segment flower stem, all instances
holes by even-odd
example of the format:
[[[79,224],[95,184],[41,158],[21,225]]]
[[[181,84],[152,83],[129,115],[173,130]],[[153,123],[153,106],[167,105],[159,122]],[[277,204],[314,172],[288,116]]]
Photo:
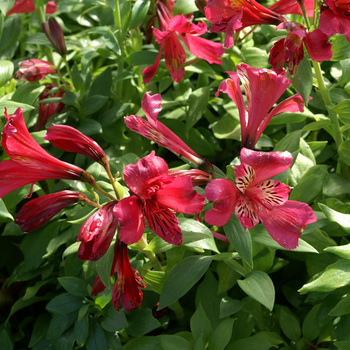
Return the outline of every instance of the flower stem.
[[[152,264],[155,270],[159,271],[163,271],[163,268],[155,253],[154,252],[149,250],[145,250],[148,244],[146,239],[143,235],[140,240],[137,243],[141,249],[144,254],[145,254]]]
[[[109,179],[112,185],[114,191],[118,200],[120,200],[120,198],[117,188],[116,189],[114,178],[112,174],[108,163],[106,163],[104,167],[107,173]]]

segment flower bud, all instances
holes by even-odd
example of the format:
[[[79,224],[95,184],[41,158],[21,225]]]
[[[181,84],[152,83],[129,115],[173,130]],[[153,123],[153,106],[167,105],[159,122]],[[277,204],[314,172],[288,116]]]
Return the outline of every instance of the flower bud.
[[[42,26],[45,33],[47,37],[50,41],[56,50],[61,56],[65,56],[67,52],[65,42],[64,35],[62,29],[59,24],[55,18],[51,17],[48,21],[42,23]]]

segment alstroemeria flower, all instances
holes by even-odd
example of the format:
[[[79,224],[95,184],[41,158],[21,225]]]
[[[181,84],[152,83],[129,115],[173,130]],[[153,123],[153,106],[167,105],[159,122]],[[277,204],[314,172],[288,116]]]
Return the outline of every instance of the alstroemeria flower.
[[[57,214],[63,209],[73,204],[86,199],[85,195],[77,191],[66,190],[46,195],[33,199],[26,203],[19,211],[16,216],[15,223],[19,225],[22,231],[26,232],[30,232],[41,227]]]
[[[108,249],[116,232],[118,225],[118,221],[113,214],[113,210],[118,202],[114,201],[107,203],[89,217],[81,227],[77,241],[82,242],[79,247],[78,256],[81,260],[86,260],[95,261],[102,257]]]
[[[48,21],[42,23],[42,27],[45,34],[55,49],[61,56],[65,56],[67,52],[64,35],[61,27],[57,21],[54,17],[50,17]]]
[[[302,12],[301,8],[297,0],[280,0],[268,7],[269,9],[282,15],[292,14],[303,15]],[[314,12],[314,0],[300,0],[303,1],[307,16],[310,18],[313,16]]]
[[[178,245],[182,243],[182,233],[179,227],[175,212],[194,214],[201,212],[204,206],[204,197],[196,192],[192,184],[192,180],[190,176],[181,176],[179,177],[169,176],[168,166],[162,158],[156,156],[153,150],[149,155],[141,159],[135,164],[130,164],[125,167],[123,172],[125,182],[134,195],[127,198],[122,199],[114,209],[114,214],[120,223],[120,240],[128,244],[136,242],[141,238],[145,225],[144,218],[146,218],[149,228],[168,243]]]
[[[14,5],[10,11],[8,11],[6,15],[21,13],[26,13],[35,12],[35,9],[34,0],[16,0]],[[57,2],[55,1],[48,1],[47,3],[46,10],[46,14],[51,14],[56,12],[57,10]]]
[[[28,59],[30,60],[21,61],[19,64],[19,69],[14,75],[15,79],[22,79],[27,81],[32,82],[38,81],[45,78],[47,74],[53,74],[57,71],[55,66],[50,62],[39,59]]]
[[[210,31],[215,33],[220,32],[225,32],[226,36],[225,41],[225,46],[229,48],[234,44],[232,36],[234,32],[249,26],[261,24],[269,24],[276,25],[287,20],[283,16],[261,5],[254,0],[209,0],[208,5],[205,9],[205,13],[206,17],[212,24]]]
[[[253,68],[243,62],[237,66],[237,72],[228,72],[231,78],[223,81],[220,85],[216,97],[220,91],[225,93],[233,100],[237,107],[239,112],[241,128],[241,146],[252,149],[273,116],[286,111],[292,112],[304,110],[303,98],[297,94],[285,100],[275,107],[271,108],[281,96],[290,84],[292,82],[283,74],[278,75],[273,70]],[[243,97],[239,83],[240,79],[244,87],[247,103],[247,108],[244,104]]]
[[[333,54],[332,49],[332,45],[329,41],[327,35],[323,33],[320,29],[316,29],[308,34],[303,25],[295,22],[285,22],[276,27],[276,29],[285,29],[289,31],[287,37],[279,40],[276,42],[270,52],[269,60],[272,66],[277,73],[282,73],[284,63],[287,63],[289,72],[293,76],[296,72],[297,67],[304,56],[304,44],[312,60],[319,62],[327,61],[331,59]]]
[[[272,238],[283,247],[287,249],[295,249],[298,245],[298,239],[307,224],[313,223],[317,220],[310,206],[304,203],[288,200],[288,195],[290,191],[290,187],[276,180],[268,179],[288,169],[294,160],[290,152],[259,152],[243,148],[240,154],[241,164],[234,167],[236,184],[226,179],[213,179],[206,187],[205,193],[208,200],[213,201],[213,209],[206,213],[205,220],[212,225],[222,226],[227,223],[234,212],[244,228],[248,229],[252,228],[261,221]]]
[[[158,0],[156,5],[159,22],[159,29],[153,27],[153,32],[157,41],[160,45],[159,52],[154,65],[150,66],[143,70],[144,78],[144,83],[149,83],[156,72],[158,68],[162,50],[164,49],[165,65],[169,71],[173,80],[177,82],[181,81],[184,77],[185,71],[182,66],[186,60],[186,53],[179,39],[183,41],[191,53],[196,56],[205,60],[211,64],[222,64],[220,58],[225,51],[221,44],[197,36],[207,33],[207,27],[205,23],[193,24],[183,15],[173,17],[168,7]]]
[[[162,99],[160,94],[156,94],[151,97],[151,92],[146,92],[142,100],[142,108],[146,116],[147,121],[140,117],[134,115],[128,116],[124,118],[127,127],[163,147],[168,149],[179,156],[189,160],[197,165],[201,165],[205,163],[205,160],[196,153],[187,145],[173,132],[156,118],[161,110],[161,105]]]
[[[0,163],[0,175],[3,186],[1,186],[1,197],[18,188],[37,181],[48,179],[64,179],[77,180],[85,182],[94,182],[93,177],[86,171],[74,165],[62,161],[52,156],[43,149],[34,139],[30,134],[25,124],[23,114],[21,108],[18,108],[14,114],[10,117],[5,110],[5,115],[7,122],[2,132],[2,140],[1,144],[4,148],[7,154],[12,160],[7,160]]]
[[[331,36],[337,33],[345,35],[348,41],[350,42],[350,4],[349,0],[324,0],[324,1],[321,7],[321,13],[319,23],[319,28],[326,34]]]
[[[104,151],[94,140],[72,127],[67,125],[59,125],[53,124],[53,126],[47,128],[47,133],[44,137],[44,139],[50,142],[54,146],[65,151],[79,153],[84,155],[92,159],[100,164],[105,167],[108,163],[108,161]]]
[[[66,90],[62,88],[58,88],[53,84],[46,84],[46,87],[39,97],[39,110],[37,122],[35,126],[35,131],[43,130],[50,117],[59,112],[65,107],[64,103],[60,100],[56,102],[51,102],[47,104],[40,102],[43,100],[50,98],[63,98]]]
[[[130,311],[140,306],[143,298],[143,294],[140,288],[146,288],[141,282],[141,278],[138,274],[138,271],[131,267],[128,255],[127,245],[122,242],[118,241],[115,243],[114,258],[111,270],[111,276],[116,278],[113,288],[112,295],[112,303],[115,309],[120,310],[120,299],[125,310]],[[91,295],[95,296],[106,289],[98,275],[94,282]]]

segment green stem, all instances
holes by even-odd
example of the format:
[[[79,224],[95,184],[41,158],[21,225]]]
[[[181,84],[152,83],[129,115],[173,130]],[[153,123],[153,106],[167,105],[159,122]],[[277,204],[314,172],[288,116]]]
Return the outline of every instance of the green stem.
[[[94,181],[93,182],[89,182],[92,187],[99,193],[103,195],[113,201],[117,200],[111,195],[105,191]]]
[[[105,162],[106,162],[104,167],[107,173],[109,179],[112,185],[114,191],[118,200],[120,200],[120,198],[117,188],[116,189],[114,178],[112,174],[108,163],[106,159]]]
[[[159,271],[163,271],[163,268],[158,259],[156,255],[153,251],[145,250],[148,244],[147,241],[143,235],[140,240],[137,243],[141,249],[144,254],[145,254],[152,264],[155,270]]]

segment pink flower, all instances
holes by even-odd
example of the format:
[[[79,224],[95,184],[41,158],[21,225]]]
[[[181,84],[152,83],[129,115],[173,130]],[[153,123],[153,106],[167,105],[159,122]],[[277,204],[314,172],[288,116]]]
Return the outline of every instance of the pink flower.
[[[253,148],[264,130],[273,116],[286,111],[294,112],[298,110],[303,111],[304,107],[302,97],[298,94],[288,98],[272,109],[271,108],[281,96],[290,84],[290,80],[286,78],[284,74],[277,75],[273,70],[253,68],[243,62],[237,66],[237,72],[228,72],[232,79],[227,79],[221,83],[216,96],[218,95],[220,91],[225,93],[233,100],[237,107],[239,112],[241,127],[241,147]],[[244,104],[243,97],[239,83],[239,79],[242,81],[244,88],[247,101],[247,108]]]
[[[52,74],[56,73],[56,67],[51,63],[43,60],[37,59],[32,59],[28,60],[22,61],[19,64],[19,70],[13,75],[17,79],[22,79],[27,81],[32,82],[38,81],[45,78],[47,74]]]
[[[266,180],[288,169],[294,160],[290,152],[257,152],[243,147],[240,154],[241,164],[235,167],[236,185],[227,179],[214,179],[207,186],[205,191],[207,199],[213,202],[213,209],[206,213],[205,220],[212,225],[222,226],[227,223],[234,212],[237,216],[244,228],[248,229],[252,228],[261,221],[273,239],[286,249],[295,249],[298,245],[298,239],[306,225],[317,220],[312,210],[307,204],[288,200],[288,195],[290,191],[290,187],[276,180]]]
[[[2,161],[0,164],[0,172],[2,184],[0,194],[3,196],[14,190],[27,184],[46,179],[64,179],[77,180],[87,182],[92,182],[94,181],[91,175],[82,169],[74,165],[62,161],[52,156],[43,149],[33,138],[30,134],[25,124],[22,111],[19,107],[14,114],[10,117],[5,110],[5,115],[7,122],[2,132],[2,144],[7,154],[12,160]]]
[[[15,221],[15,223],[19,225],[22,231],[26,232],[30,232],[41,227],[49,221],[53,217],[63,209],[73,204],[86,199],[86,196],[79,192],[66,190],[55,193],[42,196],[31,200],[24,205],[17,214]]]
[[[161,94],[156,94],[151,97],[151,92],[146,92],[142,100],[142,108],[146,116],[147,121],[135,115],[128,116],[124,118],[127,127],[149,139],[161,146],[168,149],[179,156],[189,160],[198,165],[204,164],[205,160],[196,153],[188,146],[172,131],[157,119],[158,115],[161,110]]]
[[[325,0],[321,7],[321,13],[319,23],[319,28],[326,34],[331,36],[337,33],[344,34],[350,43],[350,5],[349,0]]]
[[[7,16],[11,14],[22,13],[26,13],[35,12],[35,9],[34,0],[16,0],[14,5],[12,9],[6,13]],[[46,14],[51,14],[57,11],[57,2],[55,1],[48,1],[47,3],[46,10]]]
[[[47,133],[44,137],[45,140],[47,140],[54,146],[65,151],[79,153],[84,155],[90,158],[99,163],[103,166],[106,166],[108,163],[105,153],[101,147],[92,139],[71,126],[63,125],[59,125],[53,124],[53,126],[47,128]]]
[[[78,257],[82,260],[86,260],[95,261],[102,257],[108,249],[116,232],[118,225],[118,221],[113,214],[113,209],[117,203],[115,200],[107,203],[88,218],[82,226],[79,232],[78,241],[82,242],[78,251]]]
[[[149,83],[156,72],[158,68],[162,50],[164,49],[165,65],[169,71],[173,80],[177,82],[181,81],[184,77],[185,71],[182,66],[186,60],[186,53],[179,39],[183,41],[191,53],[196,56],[205,60],[211,64],[222,64],[220,58],[225,51],[220,43],[216,43],[206,39],[198,37],[197,35],[203,35],[207,30],[207,25],[203,22],[196,25],[192,23],[183,15],[173,17],[169,8],[158,0],[156,7],[159,20],[159,29],[153,28],[153,32],[157,41],[160,45],[159,49],[159,53],[154,64],[143,70],[144,78],[144,83]]]
[[[282,15],[293,14],[302,15],[301,7],[300,6],[297,0],[280,0],[268,7],[269,9]],[[304,4],[306,11],[308,17],[310,18],[313,16],[314,12],[314,0],[301,0]]]
[[[136,242],[141,238],[145,225],[144,218],[146,218],[149,228],[168,243],[178,245],[182,243],[182,233],[178,225],[178,220],[173,212],[178,212],[190,214],[194,214],[203,210],[204,204],[204,197],[196,192],[192,184],[191,176],[183,176],[177,177],[169,176],[168,166],[162,158],[156,156],[153,150],[151,154],[139,160],[135,165],[130,164],[125,167],[123,172],[125,182],[134,195],[121,200],[114,209],[114,214],[120,223],[120,240],[128,244]]]
[[[254,0],[209,0],[208,5],[205,9],[206,18],[212,23],[211,32],[225,32],[226,36],[225,43],[225,47],[230,47],[234,44],[232,34],[237,31],[249,26],[261,24],[271,24],[276,25],[285,21],[285,18],[279,14],[261,5]]]
[[[49,104],[41,103],[40,101],[44,100],[48,98],[63,98],[65,94],[65,89],[61,88],[57,88],[54,84],[47,84],[45,90],[40,94],[39,98],[39,112],[37,122],[35,126],[35,131],[39,131],[43,129],[48,121],[49,118],[55,114],[60,112],[65,106],[60,99],[60,101],[48,103]]]
[[[139,287],[144,288],[146,287],[141,282],[141,278],[136,270],[131,267],[127,250],[127,245],[119,241],[117,241],[115,245],[114,258],[111,270],[111,276],[117,276],[112,293],[112,304],[119,312],[120,306],[120,299],[125,310],[130,311],[140,306],[143,298],[143,294]],[[105,288],[99,276],[97,276],[94,282],[91,295],[95,296],[104,290]]]
[[[42,23],[42,27],[45,34],[55,49],[61,56],[65,56],[67,52],[66,48],[64,35],[62,29],[57,21],[54,17],[50,17],[48,21]]]
[[[270,56],[269,60],[274,70],[278,73],[282,73],[284,63],[287,63],[290,75],[294,75],[300,62],[304,57],[304,44],[312,60],[319,62],[327,61],[331,59],[333,54],[332,49],[332,44],[328,41],[328,36],[319,29],[316,29],[308,34],[305,29],[301,24],[294,22],[285,22],[276,27],[276,29],[285,29],[289,31],[287,37],[276,42],[270,52]]]

